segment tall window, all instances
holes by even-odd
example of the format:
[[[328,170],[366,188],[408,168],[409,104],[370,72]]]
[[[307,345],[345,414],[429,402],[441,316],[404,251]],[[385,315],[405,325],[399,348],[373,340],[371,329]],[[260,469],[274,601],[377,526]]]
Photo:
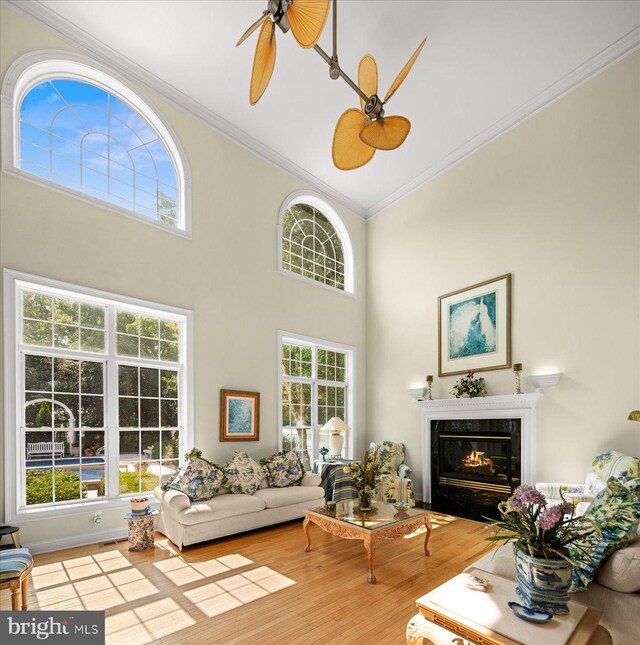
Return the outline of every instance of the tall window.
[[[286,200],[281,212],[280,223],[280,269],[331,288],[353,294],[353,265],[350,241],[343,223],[331,207],[314,195],[296,194]]]
[[[29,175],[110,205],[122,211],[171,230],[185,231],[187,227],[185,212],[184,165],[175,142],[162,122],[146,103],[122,83],[99,69],[71,60],[52,61],[42,60],[24,69],[10,70],[8,74],[16,77],[13,103],[14,167]]]
[[[280,361],[280,433],[283,450],[293,449],[301,453],[305,466],[309,468],[313,460],[318,457],[321,446],[328,447],[329,433],[322,430],[322,426],[333,417],[339,417],[351,427],[346,436],[342,456],[352,459],[355,442],[355,417],[353,409],[354,375],[354,348],[335,345],[324,341],[280,333],[279,337]]]
[[[15,446],[17,456],[16,510],[60,506],[151,491],[163,480],[175,474],[188,442],[185,432],[187,420],[186,400],[187,314],[172,310],[160,310],[65,286],[53,286],[51,281],[12,280],[15,323],[15,365],[16,409]]]

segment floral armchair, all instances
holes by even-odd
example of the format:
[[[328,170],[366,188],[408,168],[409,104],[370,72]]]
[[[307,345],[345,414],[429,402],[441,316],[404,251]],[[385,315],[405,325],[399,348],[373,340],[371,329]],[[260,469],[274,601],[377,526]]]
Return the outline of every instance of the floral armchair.
[[[573,502],[574,506],[582,505],[584,509],[578,508],[578,512],[587,508],[585,504],[590,504],[598,493],[606,487],[607,480],[611,477],[615,477],[623,482],[636,477],[640,477],[640,458],[629,456],[616,451],[609,451],[596,456],[592,462],[590,470],[586,473],[585,484],[553,483],[537,483],[536,488],[543,493],[550,503],[558,503],[562,501],[561,493],[565,500]]]
[[[404,462],[404,444],[387,441],[370,444],[370,451],[378,450],[380,456],[387,456],[389,460],[382,466],[378,489],[378,496],[380,500],[390,502],[400,501],[407,503],[411,506],[415,506],[415,500],[412,488],[412,482],[409,478],[412,471]]]

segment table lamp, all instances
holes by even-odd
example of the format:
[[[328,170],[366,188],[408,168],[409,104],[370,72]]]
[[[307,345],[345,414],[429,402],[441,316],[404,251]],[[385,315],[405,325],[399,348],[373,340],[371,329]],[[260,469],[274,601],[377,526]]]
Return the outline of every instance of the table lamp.
[[[338,417],[334,417],[322,426],[322,430],[329,432],[329,459],[337,459],[341,458],[342,449],[344,444],[343,432],[349,430],[350,428],[343,420]]]

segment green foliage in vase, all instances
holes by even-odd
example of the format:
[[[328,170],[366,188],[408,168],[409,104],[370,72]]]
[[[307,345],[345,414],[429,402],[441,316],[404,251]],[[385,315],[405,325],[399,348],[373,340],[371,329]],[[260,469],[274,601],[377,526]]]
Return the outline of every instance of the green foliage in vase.
[[[485,540],[496,541],[513,542],[515,550],[520,550],[534,557],[548,559],[562,559],[575,564],[569,553],[569,546],[582,557],[589,558],[589,554],[577,545],[584,539],[600,531],[598,525],[588,517],[576,516],[574,505],[567,501],[548,507],[546,497],[533,487],[528,485],[520,485],[514,492],[512,496],[497,506],[502,516],[500,520],[489,520],[496,528],[494,534]]]
[[[363,458],[362,463],[353,462],[348,465],[351,472],[355,486],[359,495],[362,493],[373,494],[376,490],[384,466],[388,459],[388,454],[381,453],[379,448],[374,451],[365,451]]]
[[[486,390],[484,380],[482,377],[475,378],[474,372],[470,371],[453,386],[451,393],[456,398],[469,397],[467,398],[484,397],[486,394]]]

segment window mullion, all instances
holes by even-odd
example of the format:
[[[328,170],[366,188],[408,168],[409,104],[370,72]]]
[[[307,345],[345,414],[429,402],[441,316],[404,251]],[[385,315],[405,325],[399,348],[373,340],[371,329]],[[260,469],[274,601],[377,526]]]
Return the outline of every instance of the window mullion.
[[[312,416],[311,420],[312,432],[312,452],[311,461],[315,460],[319,454],[319,438],[318,415],[318,384],[317,380],[314,380],[312,390]]]
[[[119,450],[118,417],[118,386],[117,363],[115,355],[116,345],[116,309],[113,305],[107,308],[107,376],[105,389],[106,403],[107,450],[108,456],[106,468],[108,486],[105,495],[110,498],[115,498],[119,496]]]

